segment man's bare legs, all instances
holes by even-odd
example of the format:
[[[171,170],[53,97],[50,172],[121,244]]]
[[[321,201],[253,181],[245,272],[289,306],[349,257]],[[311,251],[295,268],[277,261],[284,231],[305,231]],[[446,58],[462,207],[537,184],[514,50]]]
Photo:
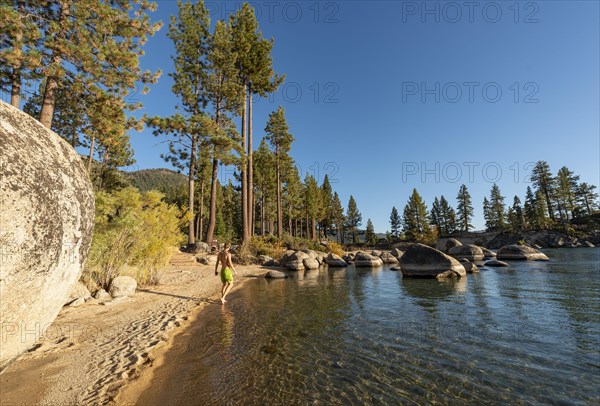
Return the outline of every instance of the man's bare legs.
[[[228,282],[224,284],[222,290],[222,296],[221,300],[222,304],[226,303],[225,297],[231,289],[233,284],[233,282]]]

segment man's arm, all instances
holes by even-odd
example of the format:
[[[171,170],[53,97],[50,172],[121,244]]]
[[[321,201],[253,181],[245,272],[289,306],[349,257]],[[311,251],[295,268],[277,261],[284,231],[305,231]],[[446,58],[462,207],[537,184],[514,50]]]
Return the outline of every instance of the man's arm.
[[[228,261],[230,267],[236,276],[237,276],[237,272],[234,267],[233,264],[231,256],[231,253],[228,253],[227,261]]]
[[[217,255],[217,260],[215,266],[215,275],[218,275],[218,266],[220,261],[220,257],[221,256]]]

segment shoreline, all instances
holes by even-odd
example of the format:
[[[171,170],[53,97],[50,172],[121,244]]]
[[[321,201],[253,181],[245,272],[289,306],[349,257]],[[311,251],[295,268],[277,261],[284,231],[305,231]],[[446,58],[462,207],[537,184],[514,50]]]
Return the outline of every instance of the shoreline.
[[[175,342],[180,336],[186,334],[192,325],[200,320],[206,313],[208,303],[200,306],[191,311],[189,316],[181,326],[169,336],[167,341],[162,346],[155,348],[150,355],[152,358],[150,365],[142,369],[136,377],[125,383],[121,386],[112,400],[108,404],[112,406],[133,406],[138,404],[139,399],[145,390],[152,385],[156,376],[156,371],[164,365],[170,352],[174,348]],[[243,286],[252,279],[250,277],[242,281],[232,288],[228,296],[238,292]],[[209,299],[217,301],[220,295],[218,292]],[[209,304],[220,305],[220,303],[211,303]]]
[[[162,277],[160,285],[139,288],[134,296],[103,302],[93,300],[79,307],[64,307],[51,325],[41,329],[37,344],[8,366],[0,376],[2,395],[0,406],[6,404],[37,404],[42,405],[65,404],[136,404],[122,396],[132,397],[135,392],[129,386],[139,387],[151,383],[153,372],[164,360],[176,337],[187,330],[190,324],[202,317],[203,311],[210,305],[222,306],[219,300],[221,283],[214,273],[214,265],[200,265],[191,255],[179,253],[174,255],[180,261],[173,261]],[[269,269],[254,265],[237,265],[238,277],[230,294],[242,288],[249,280],[264,276]]]

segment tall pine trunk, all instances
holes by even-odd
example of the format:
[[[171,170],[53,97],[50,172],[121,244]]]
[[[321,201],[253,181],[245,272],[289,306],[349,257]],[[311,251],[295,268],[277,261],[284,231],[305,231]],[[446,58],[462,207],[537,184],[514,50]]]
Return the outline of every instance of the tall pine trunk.
[[[248,193],[247,201],[248,207],[247,212],[248,216],[247,221],[248,233],[248,237],[252,237],[254,233],[254,214],[253,181],[253,153],[252,116],[253,105],[252,102],[252,93],[251,84],[248,84],[248,93],[249,97],[248,104],[248,120],[247,137],[248,151],[247,155],[248,159],[247,181],[247,195]]]
[[[248,195],[247,172],[247,163],[244,163],[241,167],[241,180],[242,220],[242,243],[248,242]],[[247,107],[247,95],[245,86],[244,86],[243,109],[242,107],[241,123],[242,127],[241,131],[242,143],[242,148],[246,154],[247,149],[247,136],[246,132],[247,124],[247,117],[246,113]]]
[[[282,201],[281,180],[280,171],[279,158],[279,154],[277,151],[276,162],[276,166],[277,188],[277,232],[278,238],[282,238],[283,217],[282,216]]]
[[[203,179],[202,178],[201,183],[199,202],[199,210],[198,217],[199,217],[197,233],[198,239],[202,240],[203,227],[204,205],[204,196],[205,180]]]
[[[22,62],[19,62],[18,66],[13,67],[11,71],[10,77],[11,85],[11,105],[17,108],[21,107],[20,106],[21,90],[21,76]],[[15,50],[18,49],[19,53],[22,53],[22,38],[23,34],[21,28],[15,35]],[[24,8],[24,2],[19,0],[19,12],[23,14],[25,13]]]
[[[217,193],[217,186],[218,164],[218,160],[214,157],[212,163],[213,167],[212,170],[211,185],[210,202],[209,221],[207,233],[206,243],[212,247],[213,240],[216,221],[217,207],[216,203]]]
[[[194,133],[191,136],[191,147],[189,164],[188,185],[188,210],[190,217],[188,228],[188,245],[192,245],[195,244],[194,219],[194,193],[195,171],[195,163],[196,149],[197,137]]]
[[[94,146],[95,140],[95,136],[92,136],[91,141],[89,154],[88,161],[87,170],[89,175],[91,173],[93,158]]]
[[[213,146],[213,160],[212,164],[211,187],[210,200],[209,219],[206,242],[212,248],[212,244],[216,225],[217,205],[217,186],[218,164],[216,146]],[[215,117],[215,122],[218,130],[220,127],[220,103],[217,102]]]
[[[59,84],[59,76],[55,73],[51,76],[47,77],[45,84],[45,88],[39,120],[41,124],[48,128],[51,128],[52,120],[53,118],[56,94]],[[61,14],[59,20],[60,29],[57,36],[59,40],[64,40],[67,34],[66,23],[70,15],[69,5],[68,2],[63,0],[59,2],[61,7]],[[62,63],[62,53],[56,49],[53,49],[50,66],[56,71]]]

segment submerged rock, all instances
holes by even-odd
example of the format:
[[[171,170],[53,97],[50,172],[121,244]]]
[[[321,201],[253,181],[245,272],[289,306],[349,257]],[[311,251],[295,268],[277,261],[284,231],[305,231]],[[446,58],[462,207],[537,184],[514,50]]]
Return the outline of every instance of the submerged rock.
[[[462,264],[455,259],[447,255],[442,252],[423,244],[415,244],[404,253],[400,260],[401,269],[403,276],[410,277],[427,277],[434,278],[457,277],[466,276],[466,271]]]
[[[274,270],[270,270],[265,276],[265,278],[274,279],[283,279],[289,277],[283,272]]]
[[[547,256],[541,252],[531,247],[524,245],[507,245],[500,248],[497,252],[497,260],[550,260]]]
[[[479,261],[484,259],[484,254],[483,250],[479,247],[475,245],[461,245],[453,247],[448,251],[449,255],[450,255],[457,259],[466,259],[470,261]]]
[[[40,326],[48,326],[55,318],[65,303],[70,289],[78,280],[91,243],[95,214],[93,189],[86,170],[79,155],[67,142],[26,113],[0,100],[0,155],[2,163],[0,181],[0,243],[2,250],[0,269],[0,325],[2,329],[2,341],[0,345],[0,370],[4,369],[10,361],[32,346],[40,336],[32,332],[39,331]]]
[[[506,267],[510,266],[509,264],[503,261],[500,261],[496,259],[494,259],[485,262],[484,266],[491,267]]]

